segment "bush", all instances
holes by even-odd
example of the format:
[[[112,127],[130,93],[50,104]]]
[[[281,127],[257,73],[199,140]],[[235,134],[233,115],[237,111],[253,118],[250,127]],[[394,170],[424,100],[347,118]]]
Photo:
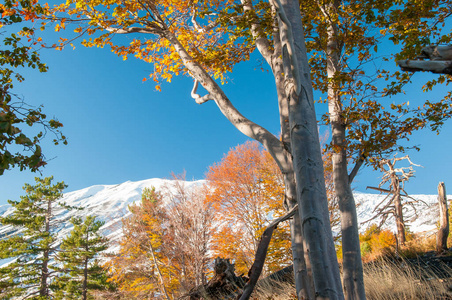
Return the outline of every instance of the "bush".
[[[394,251],[396,243],[396,240],[393,233],[388,230],[383,230],[379,228],[376,224],[371,224],[366,230],[363,234],[360,234],[361,249],[361,254],[364,261],[368,261],[379,257],[388,255]]]
[[[412,258],[430,251],[436,251],[436,236],[435,234],[428,236],[424,234],[414,234],[405,244],[399,251],[400,255],[407,258]]]

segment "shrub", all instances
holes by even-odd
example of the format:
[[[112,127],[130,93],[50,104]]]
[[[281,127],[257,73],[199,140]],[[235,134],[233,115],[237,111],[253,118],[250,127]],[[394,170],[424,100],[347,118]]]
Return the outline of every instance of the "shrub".
[[[363,234],[360,234],[361,249],[361,253],[363,260],[367,261],[372,260],[379,257],[387,255],[394,251],[394,248],[396,244],[396,240],[393,233],[390,231],[385,229],[381,229],[375,224],[371,224],[366,230]]]
[[[403,247],[399,250],[401,256],[408,258],[416,257],[420,254],[423,254],[430,251],[435,251],[436,247],[436,235],[434,234],[428,236],[424,234],[414,234],[411,239],[408,240]]]

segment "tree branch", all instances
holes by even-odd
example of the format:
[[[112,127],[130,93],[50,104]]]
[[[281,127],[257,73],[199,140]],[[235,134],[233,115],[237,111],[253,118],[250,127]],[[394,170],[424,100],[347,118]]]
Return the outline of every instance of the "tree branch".
[[[381,192],[388,193],[393,193],[393,191],[391,190],[389,190],[377,187],[373,187],[367,186],[366,189],[373,189]]]
[[[271,47],[270,43],[267,38],[266,38],[261,26],[260,25],[253,22],[251,25],[251,32],[254,39],[255,39],[255,43],[258,50],[269,65],[272,66],[271,59],[273,53],[270,51]],[[241,0],[242,5],[245,12],[254,10],[252,3],[250,0]]]
[[[192,16],[191,20],[195,29],[200,33],[205,33],[210,30],[216,27],[219,23],[219,21],[217,20],[208,24],[206,24],[208,25],[203,27],[196,21],[197,11],[195,7],[194,7],[192,11]]]
[[[365,161],[367,157],[365,153],[362,153],[356,163],[354,167],[349,175],[349,179],[348,180],[350,185],[352,183],[360,168],[363,164]]]
[[[103,27],[103,26],[99,24],[99,26],[110,32],[120,34],[138,33],[155,34],[159,34],[161,30],[147,28],[141,27],[133,27],[121,28],[107,27]]]
[[[174,34],[167,30],[163,34],[166,39],[171,43],[180,57],[184,65],[188,70],[192,77],[202,85],[208,92],[210,96],[199,97],[201,103],[208,98],[214,100],[222,113],[238,130],[247,136],[260,142],[264,147],[273,157],[281,170],[286,170],[290,168],[282,142],[265,128],[251,121],[242,115],[226,96],[224,92],[201,65],[193,59],[182,45]]]
[[[206,95],[201,97],[200,95],[196,93],[198,86],[198,81],[199,80],[195,79],[193,88],[191,93],[191,97],[194,99],[197,104],[202,104],[210,100],[213,100],[213,97],[209,94]]]
[[[433,73],[442,74],[447,74],[452,75],[452,61],[432,61],[410,60],[400,60],[396,62],[403,71],[408,71],[412,72],[421,71],[428,71]]]
[[[236,298],[240,300],[245,300],[249,299],[259,278],[262,271],[267,253],[268,247],[271,240],[272,234],[274,230],[280,222],[286,221],[291,218],[294,214],[298,212],[298,205],[295,205],[287,214],[277,219],[272,221],[266,228],[264,232],[258,245],[256,253],[254,262],[248,273],[249,279],[243,290],[242,294]]]

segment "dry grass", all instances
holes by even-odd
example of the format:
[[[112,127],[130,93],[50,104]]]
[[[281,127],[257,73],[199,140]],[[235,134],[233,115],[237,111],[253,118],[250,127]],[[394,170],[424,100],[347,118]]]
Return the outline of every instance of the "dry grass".
[[[408,258],[415,257],[420,254],[429,252],[430,251],[435,251],[436,247],[436,236],[435,234],[427,236],[426,235],[414,234],[408,239],[406,243],[399,251],[400,255]]]
[[[253,294],[252,299],[259,300],[295,300],[297,299],[296,295],[296,291],[294,286],[292,283],[272,281],[270,281],[265,284],[260,286]]]
[[[430,299],[452,299],[452,294],[449,288],[452,283],[452,270],[446,266],[444,267],[449,275],[447,279],[440,279],[434,270],[426,270],[412,266],[408,267],[408,263],[403,261],[396,264],[387,260],[380,260],[373,263],[365,265],[364,276],[367,298],[369,300],[407,300]],[[296,299],[295,287],[289,283],[283,283],[273,282],[253,293],[253,299],[272,300],[289,300]]]
[[[365,282],[367,299],[383,300],[402,299],[406,300],[425,299],[451,299],[452,295],[447,288],[451,285],[452,269],[445,267],[449,275],[449,279],[440,279],[432,269],[428,270],[416,267],[409,267],[408,262],[403,262],[395,264],[389,261],[382,260],[365,266]]]

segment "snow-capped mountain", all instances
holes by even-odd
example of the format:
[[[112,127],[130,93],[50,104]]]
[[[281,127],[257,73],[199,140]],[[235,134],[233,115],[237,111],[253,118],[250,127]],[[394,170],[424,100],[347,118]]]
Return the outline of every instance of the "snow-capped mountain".
[[[78,207],[84,207],[84,210],[75,210],[57,209],[55,213],[60,225],[57,229],[59,238],[64,237],[73,228],[69,221],[73,216],[79,216],[94,215],[105,222],[101,230],[103,234],[110,238],[112,242],[112,247],[107,251],[116,251],[115,241],[118,241],[122,234],[121,228],[122,224],[121,220],[129,215],[128,206],[133,203],[141,201],[141,194],[144,188],[148,188],[155,187],[157,191],[161,190],[163,186],[168,184],[171,180],[157,179],[149,179],[147,180],[133,182],[129,181],[116,185],[99,185],[93,186],[76,191],[66,193],[62,199],[67,205]],[[415,206],[417,208],[417,216],[411,208],[405,214],[405,219],[407,224],[412,232],[423,232],[436,230],[439,212],[437,201],[437,195],[411,195],[412,198],[420,200]],[[373,216],[373,208],[384,199],[384,195],[355,192],[355,199],[358,204],[357,210],[358,218],[360,224]],[[0,238],[7,236],[14,233],[14,229],[10,226],[0,226]],[[12,213],[13,209],[8,205],[2,205],[0,208],[0,215],[5,216]],[[189,187],[202,185],[205,181],[186,181],[184,186]],[[386,227],[395,232],[395,226],[391,217]],[[361,231],[365,230],[367,223],[361,226]],[[378,223],[378,218],[371,222]],[[448,199],[452,199],[449,194]]]
[[[410,202],[415,202],[411,205],[404,205],[404,221],[411,232],[416,233],[426,233],[436,231],[439,220],[439,207],[437,195],[410,195]],[[372,210],[383,201],[387,195],[362,193],[360,192],[355,192],[354,197],[357,204],[357,209],[358,221],[360,225],[360,232],[364,231],[370,223],[380,224],[381,218],[377,218],[369,222],[366,222],[376,214]],[[396,233],[396,229],[394,217],[390,216],[386,222],[384,227]],[[448,200],[452,200],[452,195],[447,195]]]
[[[115,185],[97,185],[71,192],[65,193],[61,201],[70,206],[84,208],[83,210],[66,210],[55,206],[54,213],[58,224],[56,230],[58,233],[58,238],[61,239],[71,231],[73,226],[69,221],[73,216],[82,216],[93,215],[105,222],[101,229],[102,233],[109,238],[112,243],[112,247],[106,251],[114,251],[116,243],[120,238],[122,233],[122,224],[121,220],[129,215],[128,206],[136,202],[141,201],[141,195],[144,188],[148,188],[155,187],[156,191],[161,190],[163,186],[168,184],[171,180],[166,180],[157,178],[133,182],[129,181]],[[15,230],[12,226],[0,226],[0,238],[14,234]],[[9,205],[2,205],[0,208],[0,216],[7,216],[13,212],[13,208]],[[204,181],[187,181],[184,185],[188,188],[201,185]]]

